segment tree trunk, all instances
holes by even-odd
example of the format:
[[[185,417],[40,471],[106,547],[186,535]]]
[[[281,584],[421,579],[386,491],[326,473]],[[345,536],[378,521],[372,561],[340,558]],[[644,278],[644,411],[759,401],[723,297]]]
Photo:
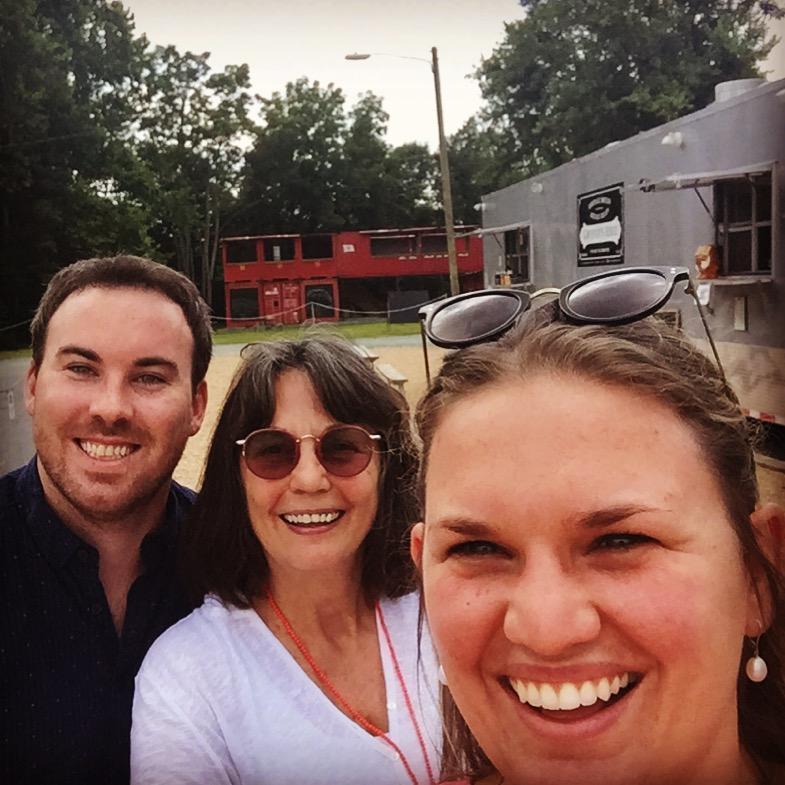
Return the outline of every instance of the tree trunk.
[[[212,305],[212,296],[213,282],[215,278],[215,270],[217,262],[219,246],[220,229],[221,225],[220,216],[220,208],[216,205],[214,212],[214,223],[212,236],[212,240],[209,250],[209,255],[207,260],[208,276],[208,290],[210,297],[208,304]]]
[[[209,182],[205,189],[204,221],[202,229],[201,246],[200,290],[205,301],[208,305],[212,305],[212,294],[211,277],[209,265],[209,256],[211,225],[211,214],[210,203]]]

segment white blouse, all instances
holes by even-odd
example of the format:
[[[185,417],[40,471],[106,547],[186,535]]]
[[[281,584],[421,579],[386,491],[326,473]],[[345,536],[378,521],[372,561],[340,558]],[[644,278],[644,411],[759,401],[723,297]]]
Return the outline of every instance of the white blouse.
[[[136,679],[131,738],[131,785],[411,785],[411,780],[396,752],[384,740],[372,736],[341,712],[301,668],[254,610],[223,605],[217,598],[208,596],[203,605],[164,633],[149,650]],[[438,779],[441,742],[436,661],[426,624],[418,644],[419,596],[411,594],[394,600],[382,600],[380,604],[427,751],[433,775]],[[389,737],[404,753],[420,785],[429,784],[427,769],[382,629],[377,630],[386,687]]]

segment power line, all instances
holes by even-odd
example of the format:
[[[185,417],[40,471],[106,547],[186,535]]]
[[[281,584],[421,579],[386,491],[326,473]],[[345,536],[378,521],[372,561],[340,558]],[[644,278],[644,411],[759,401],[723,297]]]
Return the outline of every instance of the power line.
[[[13,329],[30,323],[33,319],[28,319],[8,326],[0,327],[0,332]]]
[[[6,149],[20,147],[41,145],[56,141],[68,139],[77,138],[95,135],[93,131],[83,132],[47,137],[39,139],[18,142],[14,142],[0,145],[0,149]]]

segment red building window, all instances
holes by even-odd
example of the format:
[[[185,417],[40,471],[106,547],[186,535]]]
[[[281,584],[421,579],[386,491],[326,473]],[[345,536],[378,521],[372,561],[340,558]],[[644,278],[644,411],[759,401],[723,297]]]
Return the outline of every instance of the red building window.
[[[304,260],[329,259],[333,258],[333,239],[331,235],[309,235],[302,237],[302,257]]]
[[[246,288],[232,289],[229,294],[230,300],[230,318],[239,319],[251,319],[259,317],[259,303],[258,290],[255,286],[254,288]]]
[[[267,238],[263,240],[264,256],[265,262],[272,262],[289,261],[295,259],[295,243],[293,238],[282,238]]]
[[[414,255],[415,251],[415,235],[393,235],[391,236],[372,237],[370,241],[371,255],[377,257],[393,257]]]
[[[257,261],[257,249],[255,240],[244,240],[227,243],[227,263],[252,263]]]

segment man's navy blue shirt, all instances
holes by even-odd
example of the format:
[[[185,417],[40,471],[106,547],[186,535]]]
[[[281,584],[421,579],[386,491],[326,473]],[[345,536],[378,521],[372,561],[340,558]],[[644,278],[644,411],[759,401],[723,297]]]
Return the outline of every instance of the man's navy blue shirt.
[[[45,500],[34,457],[28,465],[0,478],[0,782],[12,785],[121,785],[129,779],[129,738],[134,678],[147,650],[159,634],[189,612],[174,569],[176,539],[179,526],[195,495],[174,482],[168,498],[164,524],[145,538],[141,547],[142,572],[129,591],[122,635],[116,632],[98,573],[98,552],[66,527]]]

